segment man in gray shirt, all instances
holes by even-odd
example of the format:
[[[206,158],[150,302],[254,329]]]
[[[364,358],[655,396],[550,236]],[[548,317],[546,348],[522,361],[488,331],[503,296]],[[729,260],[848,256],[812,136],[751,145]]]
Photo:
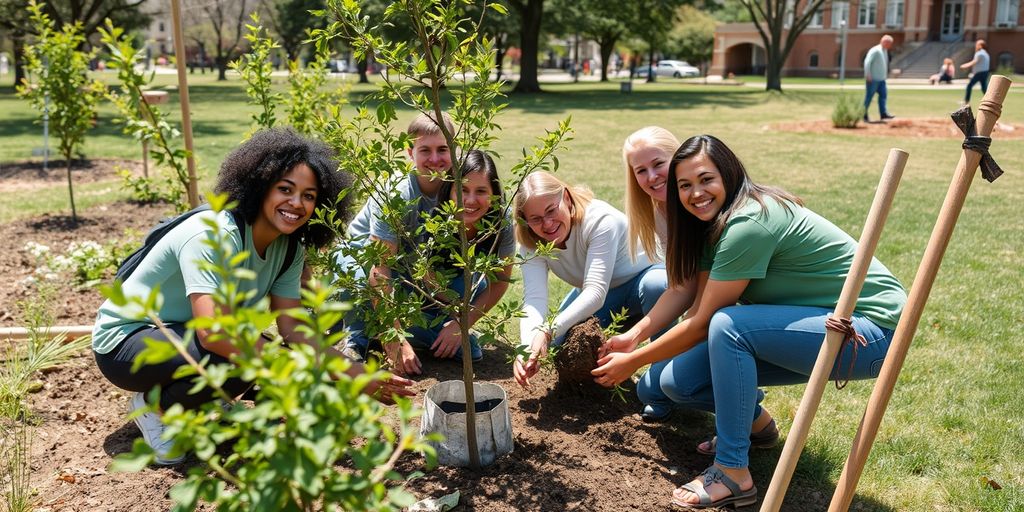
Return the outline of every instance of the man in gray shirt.
[[[886,103],[887,97],[886,79],[888,72],[888,50],[893,46],[893,38],[886,33],[881,39],[879,44],[871,48],[866,55],[863,65],[866,87],[866,93],[864,103],[864,122],[869,122],[868,109],[876,92],[878,93],[878,103],[881,120],[891,119],[895,117],[888,112]]]
[[[986,49],[986,44],[984,40],[978,39],[975,45],[975,53],[972,60],[961,65],[961,69],[973,68],[973,74],[966,88],[964,103],[966,105],[970,103],[971,90],[976,83],[980,83],[983,94],[987,92],[987,84],[990,73],[990,57]]]

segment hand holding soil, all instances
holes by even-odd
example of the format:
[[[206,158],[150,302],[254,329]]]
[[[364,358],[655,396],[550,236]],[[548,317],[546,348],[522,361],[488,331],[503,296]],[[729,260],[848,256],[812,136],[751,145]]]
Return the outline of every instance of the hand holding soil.
[[[586,321],[571,328],[566,334],[565,341],[559,349],[554,358],[555,367],[561,380],[572,383],[579,383],[590,382],[594,380],[591,372],[597,365],[598,353],[606,339],[597,317],[591,317]]]

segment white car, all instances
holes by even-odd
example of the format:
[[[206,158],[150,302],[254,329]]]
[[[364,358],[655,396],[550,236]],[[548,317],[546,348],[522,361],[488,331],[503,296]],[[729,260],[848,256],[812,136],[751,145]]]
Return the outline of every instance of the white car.
[[[684,61],[672,60],[662,60],[657,63],[655,71],[658,76],[664,76],[677,78],[694,77],[701,75],[699,69]]]

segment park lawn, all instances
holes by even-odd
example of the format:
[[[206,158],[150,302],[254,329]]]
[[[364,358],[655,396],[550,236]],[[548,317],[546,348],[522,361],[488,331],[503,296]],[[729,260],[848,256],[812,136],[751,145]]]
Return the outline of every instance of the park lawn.
[[[1024,140],[997,141],[992,150],[1007,174],[992,185],[978,178],[970,193],[882,428],[861,480],[853,510],[1011,510],[1024,508],[1024,415],[1016,397],[1024,386],[1024,370],[1019,363],[1019,324],[1024,313],[1024,295],[1020,283],[1024,270],[1019,206],[1024,200]],[[801,195],[808,206],[858,237],[890,146],[899,147],[911,155],[877,255],[909,289],[961,150],[954,139],[892,139],[841,134],[778,132],[772,123],[828,118],[837,92],[817,90],[768,93],[753,88],[696,86],[663,83],[635,84],[633,94],[619,94],[617,83],[545,85],[546,95],[512,96],[506,113],[499,118],[501,139],[492,148],[499,153],[498,168],[507,169],[526,144],[570,115],[575,138],[560,156],[559,176],[571,183],[586,184],[602,199],[621,208],[623,190],[621,143],[632,130],[651,124],[666,126],[682,137],[704,132],[721,137],[736,151],[756,180],[780,186]],[[833,489],[873,384],[855,381],[842,391],[827,391],[789,494],[800,493],[801,483],[815,489]],[[190,76],[196,151],[202,170],[201,190],[208,190],[220,159],[244,137],[256,108],[245,104],[244,87],[236,80],[218,83],[209,74]],[[0,91],[0,163],[26,159],[41,137],[33,112],[7,88]],[[942,117],[956,108],[962,89],[890,91],[890,108],[901,117]],[[139,147],[109,122],[114,111],[106,105],[84,151],[91,157],[137,158]],[[0,222],[67,209],[65,187],[55,186],[34,192],[32,200],[7,196],[0,206]],[[765,404],[787,432],[804,386],[771,388]],[[76,190],[80,208],[125,197],[117,182],[83,185]],[[1024,91],[1016,87],[1007,97],[1002,119],[1019,127],[1024,124]],[[753,453],[751,460],[756,482],[766,487],[775,465],[774,452]],[[515,283],[507,299],[521,299],[521,283]],[[157,86],[173,85],[174,76],[160,75]],[[412,112],[400,111],[399,127],[404,127]],[[1003,490],[990,489],[981,479],[998,481]],[[373,89],[363,85],[352,88],[355,97]],[[677,421],[666,428],[691,428]],[[177,114],[176,102],[165,107]]]

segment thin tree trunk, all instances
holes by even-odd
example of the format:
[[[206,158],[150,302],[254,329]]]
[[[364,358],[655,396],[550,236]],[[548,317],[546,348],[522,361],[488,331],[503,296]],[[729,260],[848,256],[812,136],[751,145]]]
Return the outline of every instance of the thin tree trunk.
[[[14,75],[15,85],[19,85],[26,79],[24,53],[25,40],[23,34],[12,34],[13,52],[13,60],[12,64],[14,68]]]
[[[218,81],[227,81],[226,74],[228,67],[229,60],[227,56],[219,55],[215,58],[218,70]]]
[[[504,44],[505,35],[496,35],[494,39],[496,56],[495,54],[495,65],[497,73],[496,81],[500,81],[502,79],[503,69],[503,63],[506,51]]]
[[[652,82],[656,82],[656,72],[654,60],[655,52],[654,46],[652,43],[649,47],[648,75],[646,82],[650,83]]]
[[[608,70],[610,57],[614,48],[616,40],[612,39],[611,41],[603,41],[599,44],[600,48],[599,49],[602,63],[601,66],[601,82],[608,82]]]
[[[368,76],[368,59],[364,58],[357,62],[357,68],[359,75],[359,83],[370,83]]]
[[[73,192],[72,173],[72,162],[70,153],[65,153],[66,165],[66,170],[70,202],[72,213],[72,217],[73,223],[77,225],[78,221]]]

